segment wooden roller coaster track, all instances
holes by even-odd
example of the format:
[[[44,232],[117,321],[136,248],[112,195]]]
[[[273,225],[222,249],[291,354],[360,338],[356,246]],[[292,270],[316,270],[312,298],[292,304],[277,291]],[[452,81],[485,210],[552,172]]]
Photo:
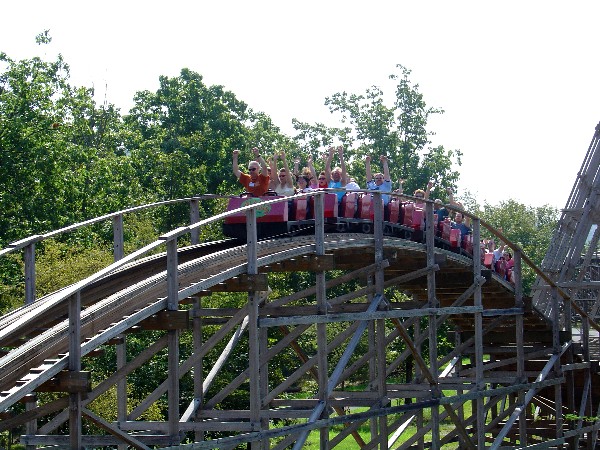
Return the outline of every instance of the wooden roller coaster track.
[[[26,304],[0,318],[0,345],[5,351],[0,360],[0,431],[17,431],[26,447],[56,446],[65,448],[132,447],[299,449],[316,436],[322,450],[349,444],[354,448],[597,448],[600,396],[597,359],[586,342],[599,328],[594,316],[599,307],[578,302],[577,292],[595,293],[596,283],[582,275],[597,244],[596,191],[599,152],[597,130],[579,180],[592,190],[586,198],[577,187],[575,205],[564,212],[555,241],[538,275],[532,299],[523,295],[521,283],[522,263],[532,265],[527,256],[494,229],[472,215],[474,242],[478,242],[482,227],[512,245],[515,259],[515,285],[510,284],[480,264],[479,246],[474,246],[473,259],[435,246],[434,231],[428,226],[423,243],[384,235],[382,208],[376,208],[372,234],[325,233],[322,192],[313,192],[317,220],[312,234],[257,241],[255,205],[246,206],[248,239],[244,244],[234,240],[198,243],[198,230],[222,220],[226,213],[204,220],[197,219],[199,197],[191,199],[192,223],[171,232],[127,257],[122,252],[122,211],[96,220],[112,219],[115,230],[115,263],[90,277],[40,299],[35,299],[35,243],[49,236],[38,236],[16,243],[0,255],[23,248],[26,262]],[[168,373],[149,381],[154,391],[135,405],[127,403],[127,379],[161,353],[167,355]],[[116,363],[102,380],[84,370],[87,360],[107,347],[116,347]],[[303,273],[310,282],[292,293],[278,294],[271,287],[274,276]],[[92,401],[116,390],[116,419],[94,412]],[[128,347],[130,332],[153,330],[155,339],[146,349]],[[167,403],[168,417],[163,421],[146,421],[144,414],[159,401]],[[241,307],[207,301],[228,293],[247,296]],[[451,348],[442,352],[442,335],[453,339]],[[193,245],[179,247],[179,239],[191,234]],[[427,203],[427,223],[433,223],[433,204]],[[593,240],[581,243],[578,237],[584,228]],[[275,375],[269,369],[284,364],[286,373]],[[84,433],[86,423],[95,425],[96,434]],[[183,352],[183,341],[193,344]]]

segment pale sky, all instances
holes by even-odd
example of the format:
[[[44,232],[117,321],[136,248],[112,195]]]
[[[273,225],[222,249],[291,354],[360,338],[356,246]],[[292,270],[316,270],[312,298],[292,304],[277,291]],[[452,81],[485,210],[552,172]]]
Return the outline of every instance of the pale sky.
[[[476,1],[250,1],[157,1],[107,0],[99,2],[58,0],[52,1],[5,2],[1,8],[0,49],[16,60],[36,56],[52,59],[60,52],[71,68],[72,84],[96,87],[98,103],[106,99],[128,113],[135,91],[157,89],[160,74],[175,78],[183,67],[202,74],[207,84],[221,84],[255,110],[266,112],[283,131],[292,135],[291,119],[336,125],[323,100],[337,92],[361,93],[374,84],[393,94],[387,79],[399,63],[412,70],[411,81],[418,84],[428,106],[443,108],[446,113],[429,121],[429,130],[436,132],[433,144],[463,151],[458,197],[469,190],[480,202],[494,204],[512,198],[528,205],[564,208],[600,117],[600,92],[598,56],[600,1],[509,0],[504,2]],[[50,46],[36,47],[34,36],[48,28],[53,39]]]

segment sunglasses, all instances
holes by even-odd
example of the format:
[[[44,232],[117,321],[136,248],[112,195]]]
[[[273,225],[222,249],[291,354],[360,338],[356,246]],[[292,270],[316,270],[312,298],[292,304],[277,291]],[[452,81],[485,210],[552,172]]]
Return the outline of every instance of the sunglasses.
[[[252,167],[247,170],[251,171],[255,171],[258,170],[254,167]]]
[[[326,180],[326,178],[319,178],[317,179],[321,181]]]

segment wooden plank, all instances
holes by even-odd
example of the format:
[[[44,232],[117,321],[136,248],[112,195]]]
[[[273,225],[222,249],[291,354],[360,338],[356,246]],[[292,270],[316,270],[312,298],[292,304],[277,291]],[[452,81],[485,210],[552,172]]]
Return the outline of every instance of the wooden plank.
[[[268,280],[266,274],[242,274],[238,276],[227,280],[223,283],[218,284],[209,288],[209,292],[239,292],[262,291],[268,290]]]
[[[191,326],[190,315],[188,310],[163,310],[145,319],[138,324],[143,330],[178,330],[189,329]]]
[[[35,389],[36,392],[54,392],[77,393],[86,393],[91,391],[91,372],[85,371],[77,371],[63,370],[54,377]]]
[[[290,272],[301,271],[314,272],[324,270],[332,270],[337,268],[334,256],[333,254],[326,254],[324,255],[305,255],[298,258],[294,258],[277,263],[277,264],[261,267],[258,273],[283,272]]]

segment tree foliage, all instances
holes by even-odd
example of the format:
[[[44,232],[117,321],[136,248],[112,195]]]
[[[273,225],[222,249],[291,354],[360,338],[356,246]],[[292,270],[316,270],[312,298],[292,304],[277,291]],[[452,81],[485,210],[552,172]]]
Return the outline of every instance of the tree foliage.
[[[312,124],[295,121],[294,126],[298,133],[296,137],[301,148],[318,159],[317,149],[321,146],[328,146],[339,140],[344,146],[349,159],[350,173],[365,186],[363,158],[368,155],[377,160],[380,155],[387,155],[389,163],[392,180],[405,179],[407,191],[425,187],[429,181],[434,181],[434,195],[443,195],[445,188],[455,186],[460,174],[452,167],[456,164],[460,165],[461,150],[447,150],[442,146],[430,147],[430,137],[433,133],[427,129],[427,123],[430,116],[444,113],[442,109],[427,106],[417,84],[412,84],[409,78],[410,70],[398,64],[399,74],[392,74],[389,78],[397,83],[395,89],[393,102],[386,102],[387,98],[382,88],[375,86],[369,88],[362,94],[336,93],[326,99],[325,104],[332,114],[336,115],[343,127],[329,127],[321,123]]]
[[[486,204],[484,208],[479,212],[480,217],[495,228],[500,230],[510,241],[518,245],[524,252],[536,265],[540,265],[549,246],[558,219],[559,211],[555,208],[548,205],[537,207],[531,207],[511,199],[495,205]],[[524,286],[527,290],[535,279],[535,274],[523,264],[525,280]]]

